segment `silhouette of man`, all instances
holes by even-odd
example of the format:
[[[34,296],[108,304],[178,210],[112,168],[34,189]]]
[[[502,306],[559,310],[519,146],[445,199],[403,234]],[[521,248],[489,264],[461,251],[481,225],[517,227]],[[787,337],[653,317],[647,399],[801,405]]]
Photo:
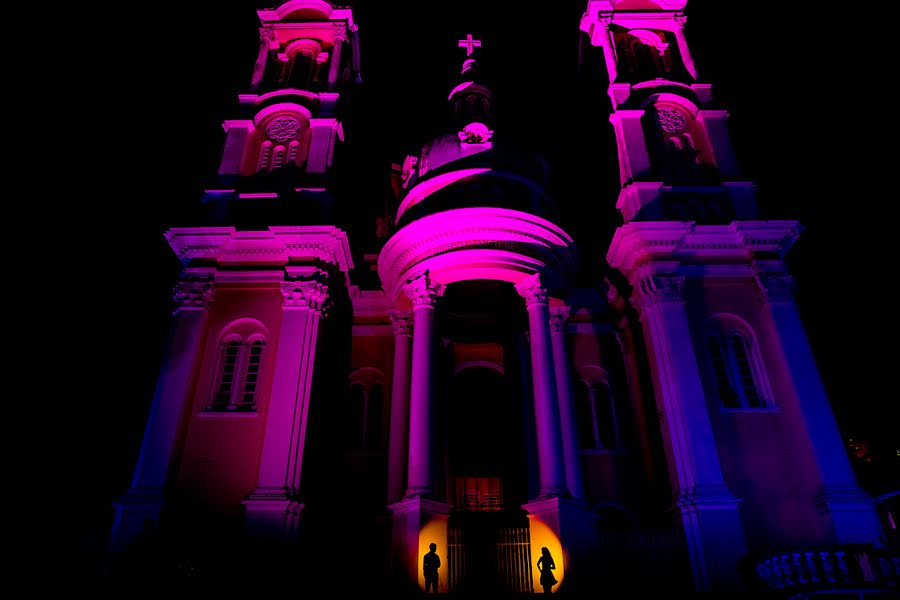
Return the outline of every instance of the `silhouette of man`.
[[[434,594],[438,592],[438,570],[441,565],[440,559],[436,552],[437,544],[431,543],[429,547],[431,551],[424,555],[423,562],[423,569],[425,580],[425,588],[426,594],[433,587]]]

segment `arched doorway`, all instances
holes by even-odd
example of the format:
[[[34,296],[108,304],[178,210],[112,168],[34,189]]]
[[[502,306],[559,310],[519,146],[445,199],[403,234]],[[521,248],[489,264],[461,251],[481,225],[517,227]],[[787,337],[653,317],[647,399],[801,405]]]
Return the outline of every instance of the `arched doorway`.
[[[448,529],[448,572],[450,590],[457,591],[498,592],[523,592],[532,590],[530,546],[527,517],[520,507],[526,495],[525,429],[521,402],[500,365],[468,367],[456,373],[448,390],[448,444],[449,498],[453,506]]]

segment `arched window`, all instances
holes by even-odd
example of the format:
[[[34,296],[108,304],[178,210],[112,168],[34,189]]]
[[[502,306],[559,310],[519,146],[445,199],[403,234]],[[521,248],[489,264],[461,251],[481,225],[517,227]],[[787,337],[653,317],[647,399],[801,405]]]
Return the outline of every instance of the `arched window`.
[[[349,408],[345,430],[347,449],[361,451],[379,451],[384,449],[386,444],[385,381],[384,375],[378,369],[364,368],[352,373],[350,380]]]
[[[222,412],[238,411],[249,412],[256,411],[259,387],[259,380],[266,342],[263,334],[258,331],[263,327],[253,319],[241,319],[226,327],[220,340],[216,370],[216,378],[211,399],[207,406],[207,411]]]
[[[279,145],[275,149],[273,162],[272,166],[273,170],[281,167],[284,163],[285,150],[284,146]]]
[[[289,147],[287,160],[287,164],[296,164],[299,147],[299,142],[295,140],[290,143]]]
[[[771,405],[767,399],[771,398],[762,362],[753,332],[745,322],[733,315],[718,315],[709,320],[707,328],[707,345],[713,373],[713,379],[718,397],[722,407],[730,409],[746,409],[765,408]]]
[[[583,448],[587,450],[612,450],[619,447],[619,435],[614,398],[611,392],[606,372],[601,368],[593,366],[578,368],[580,378],[577,389],[576,406],[579,428],[580,440]]]

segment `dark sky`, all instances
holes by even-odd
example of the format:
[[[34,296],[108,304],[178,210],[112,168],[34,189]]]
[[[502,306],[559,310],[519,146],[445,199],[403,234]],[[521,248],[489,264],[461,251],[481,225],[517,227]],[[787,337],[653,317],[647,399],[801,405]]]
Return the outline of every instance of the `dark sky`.
[[[36,382],[40,398],[50,399],[60,422],[55,484],[70,491],[67,507],[74,527],[72,543],[89,547],[106,524],[111,500],[126,490],[135,461],[168,327],[170,290],[178,267],[162,236],[167,227],[182,224],[218,165],[224,135],[220,122],[236,116],[237,94],[246,91],[259,42],[254,3],[154,2],[132,7],[133,14],[112,16],[105,35],[91,41],[90,65],[71,95],[90,117],[78,121],[76,141],[86,145],[63,169],[40,174],[62,188],[52,221],[72,244],[66,255],[47,250],[56,269],[44,294],[66,294],[65,308],[46,298],[45,318],[57,324],[56,342],[39,350],[41,360],[61,367]],[[777,17],[769,4],[690,0],[686,33],[703,80],[714,84],[718,99],[732,112],[733,143],[749,177],[758,182],[767,218],[798,218],[808,228],[789,257],[798,286],[798,300],[817,360],[844,433],[886,441],[891,433],[883,413],[888,357],[872,346],[897,326],[884,266],[888,242],[886,221],[868,217],[882,204],[884,167],[872,161],[881,128],[859,88],[881,69],[842,32],[842,21],[829,12],[802,15],[779,2]],[[446,96],[464,53],[455,43],[468,32],[483,40],[482,66],[495,88],[501,129],[548,158],[554,194],[591,269],[600,269],[603,250],[620,219],[615,212],[616,158],[603,75],[589,52],[580,67],[578,20],[586,2],[564,0],[533,9],[534,3],[479,1],[454,2],[363,0],[355,7],[362,46],[363,86],[354,92],[343,170],[357,182],[345,190],[348,212],[374,215],[384,201],[390,165],[441,128]],[[371,232],[365,222],[351,232],[351,245]]]

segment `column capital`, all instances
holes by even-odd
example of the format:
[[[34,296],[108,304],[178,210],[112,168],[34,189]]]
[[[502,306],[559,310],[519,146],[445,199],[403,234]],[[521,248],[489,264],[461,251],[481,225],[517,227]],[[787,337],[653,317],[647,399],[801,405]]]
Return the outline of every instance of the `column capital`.
[[[633,303],[638,310],[663,302],[684,302],[684,291],[685,277],[673,275],[658,275],[654,274],[643,277],[638,281],[632,296]]]
[[[674,23],[682,28],[687,21],[687,16],[682,13],[676,13],[673,17]]]
[[[525,300],[527,309],[536,304],[542,304],[546,305],[548,302],[548,290],[542,286],[540,275],[535,273],[515,285],[515,289]]]
[[[596,22],[601,28],[608,31],[609,27],[612,23],[613,17],[612,13],[598,13],[597,15]]]
[[[313,280],[296,280],[281,282],[281,292],[283,296],[283,308],[287,309],[292,308],[309,308],[320,311],[324,310],[328,296],[328,289],[327,285],[321,282]]]
[[[335,25],[333,29],[333,36],[336,43],[346,41],[348,38],[348,33],[346,27],[341,24],[339,25]]]
[[[404,291],[416,308],[422,306],[434,307],[438,298],[443,294],[444,289],[443,285],[431,279],[428,270],[426,272],[416,277],[409,279],[404,287]]]
[[[207,310],[214,297],[215,288],[213,280],[195,280],[191,279],[177,282],[173,289],[173,301],[175,305],[173,312],[176,315],[183,311],[194,310]]]
[[[273,27],[266,26],[259,28],[260,42],[271,42],[275,36]]]
[[[550,309],[550,327],[552,333],[565,333],[566,328],[566,324],[571,315],[571,307],[563,305],[563,306],[555,307]]]
[[[793,300],[793,294],[794,280],[790,275],[780,272],[758,272],[756,278],[756,283],[760,292],[761,302],[785,301],[789,301]]]
[[[401,311],[391,310],[390,315],[394,336],[407,335],[412,335],[413,329],[413,311]]]

